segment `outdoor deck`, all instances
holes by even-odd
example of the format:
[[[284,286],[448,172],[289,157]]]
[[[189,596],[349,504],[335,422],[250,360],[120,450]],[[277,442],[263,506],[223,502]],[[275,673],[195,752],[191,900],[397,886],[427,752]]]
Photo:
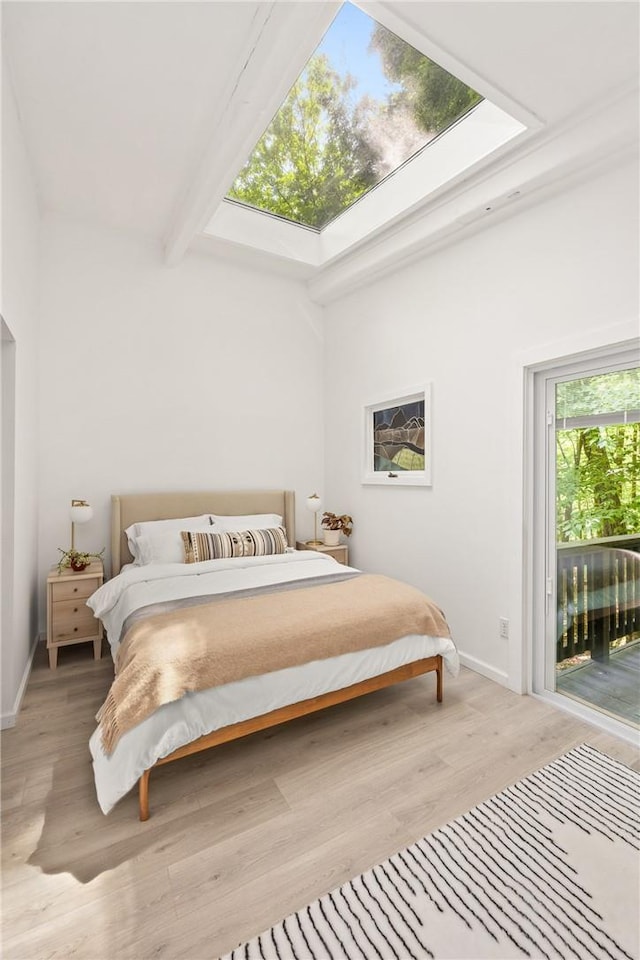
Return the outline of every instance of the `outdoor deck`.
[[[579,665],[556,672],[556,692],[576,698],[635,725],[640,727],[640,640],[618,650],[612,650],[608,662],[589,660]]]

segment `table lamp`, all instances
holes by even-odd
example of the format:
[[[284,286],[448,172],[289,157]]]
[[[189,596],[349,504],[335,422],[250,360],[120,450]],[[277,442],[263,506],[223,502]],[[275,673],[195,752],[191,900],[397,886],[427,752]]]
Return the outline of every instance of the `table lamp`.
[[[306,505],[309,510],[313,512],[314,518],[314,539],[308,540],[305,543],[310,546],[318,546],[323,544],[322,540],[318,539],[317,528],[317,515],[322,506],[322,502],[318,495],[315,493],[305,499]]]

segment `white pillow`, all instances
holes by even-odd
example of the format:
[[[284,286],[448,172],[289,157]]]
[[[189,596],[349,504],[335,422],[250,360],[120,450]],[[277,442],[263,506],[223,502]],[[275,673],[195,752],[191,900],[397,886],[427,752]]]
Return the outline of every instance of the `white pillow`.
[[[143,565],[169,563],[185,563],[184,548],[180,528],[138,536],[135,541],[136,551],[136,565]],[[207,525],[206,530],[213,530],[213,526]],[[204,527],[200,527],[199,531],[203,533]]]
[[[152,562],[174,562],[169,560],[168,561],[143,559],[143,550],[146,550],[146,556],[152,556],[156,550],[147,543],[140,545],[140,538],[157,538],[164,533],[174,530],[178,533],[178,541],[180,545],[180,554],[175,562],[180,562],[184,560],[179,530],[192,528],[196,530],[204,529],[212,525],[209,514],[197,517],[169,519],[163,520],[134,523],[125,530],[128,542],[129,550],[134,559],[134,564],[141,565]],[[164,553],[162,546],[158,545],[157,550],[160,554]]]
[[[251,529],[255,530],[266,529],[283,526],[283,520],[281,516],[273,514],[260,514],[256,515],[242,515],[238,516],[224,515],[211,515],[211,519],[214,525],[214,529],[209,532],[222,533],[241,531]]]

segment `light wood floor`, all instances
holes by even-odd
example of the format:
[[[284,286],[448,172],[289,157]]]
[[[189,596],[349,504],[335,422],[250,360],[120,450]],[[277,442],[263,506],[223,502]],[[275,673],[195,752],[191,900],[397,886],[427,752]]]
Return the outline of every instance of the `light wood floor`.
[[[86,958],[92,960],[179,958],[211,960],[322,894],[579,743],[586,742],[638,767],[635,749],[532,698],[518,696],[467,670],[455,682],[446,676],[444,704],[436,704],[433,674],[163,768],[151,776],[152,819],[138,823],[136,795],[127,796],[107,818],[102,815],[95,800],[87,743],[94,726],[93,717],[110,683],[110,660],[92,661],[90,645],[62,649],[57,672],[48,671],[44,649],[39,651],[16,729],[2,732],[2,954],[4,958]]]

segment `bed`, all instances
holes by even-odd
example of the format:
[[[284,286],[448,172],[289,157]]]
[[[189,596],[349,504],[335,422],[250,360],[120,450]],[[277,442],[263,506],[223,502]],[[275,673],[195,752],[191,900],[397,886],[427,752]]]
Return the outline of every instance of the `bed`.
[[[411,615],[391,610],[384,635],[385,616],[375,612],[388,589],[392,603],[404,604],[404,591],[419,592],[397,581],[371,576],[321,553],[295,550],[295,496],[289,490],[118,495],[112,497],[112,578],[87,602],[105,626],[117,672],[90,743],[98,801],[105,814],[138,783],[140,821],[149,819],[149,779],[151,770],[189,755],[428,672],[436,672],[436,701],[442,702],[444,664],[454,676],[458,670],[457,653],[441,613],[431,604],[437,627],[413,629]],[[281,517],[282,539],[277,552],[252,555],[191,556],[187,563],[183,551],[200,544],[237,542],[235,530],[254,524],[264,532],[251,534],[261,542],[278,530],[265,525]],[[345,628],[348,637],[342,639],[340,627],[359,603],[375,616],[374,624]],[[200,659],[202,630],[217,632],[219,644],[214,661]],[[182,684],[176,692],[174,654],[184,644],[191,644]],[[294,653],[278,640],[288,632],[298,635]],[[162,697],[147,705],[148,675]],[[144,649],[155,664],[147,676],[141,668]],[[267,632],[271,623],[271,636],[253,647],[253,634]],[[182,535],[183,517],[200,531]],[[245,659],[244,672],[236,675],[237,662]],[[130,540],[132,529],[148,534]],[[420,593],[418,602],[430,602]]]

